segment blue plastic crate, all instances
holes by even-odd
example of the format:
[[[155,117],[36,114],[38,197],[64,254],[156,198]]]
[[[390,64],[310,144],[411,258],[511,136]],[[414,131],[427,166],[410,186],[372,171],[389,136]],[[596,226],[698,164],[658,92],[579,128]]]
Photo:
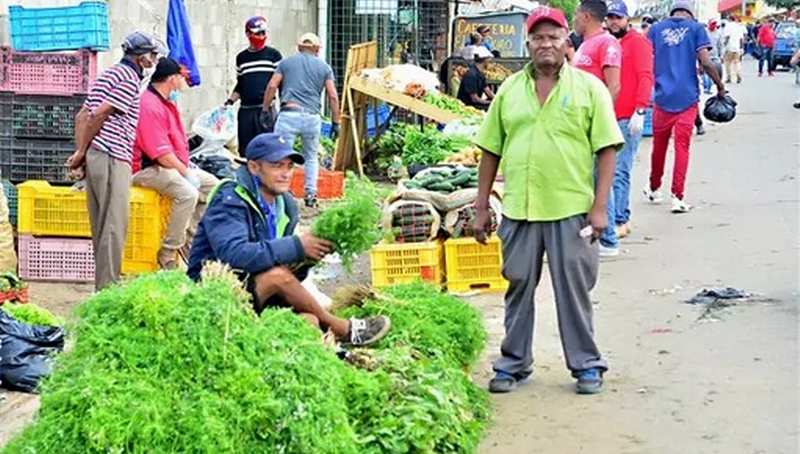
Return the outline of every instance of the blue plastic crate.
[[[84,1],[77,6],[67,7],[27,8],[17,5],[9,6],[10,31],[13,49],[20,51],[43,51],[72,50],[85,48],[97,51],[109,49],[110,38],[108,12],[108,6],[105,1]]]
[[[642,133],[642,137],[651,137],[653,133],[653,126],[652,122],[653,110],[652,108],[648,108],[645,112],[644,123]]]
[[[377,129],[375,125],[375,113],[377,110],[378,120],[378,125],[381,126],[385,125],[388,120],[391,113],[391,110],[389,106],[385,104],[379,104],[376,110],[369,106],[366,113],[367,133],[368,137],[374,137],[377,133]],[[330,122],[321,122],[321,136],[331,138],[332,126]]]

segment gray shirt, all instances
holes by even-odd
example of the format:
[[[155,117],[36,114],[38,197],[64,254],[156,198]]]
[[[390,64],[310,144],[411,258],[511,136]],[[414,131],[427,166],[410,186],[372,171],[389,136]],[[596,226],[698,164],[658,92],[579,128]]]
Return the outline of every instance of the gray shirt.
[[[321,113],[321,94],[327,81],[334,79],[332,68],[321,59],[307,52],[299,52],[293,56],[283,59],[275,71],[283,77],[280,88],[280,98],[282,103],[290,102],[298,105],[310,113]]]

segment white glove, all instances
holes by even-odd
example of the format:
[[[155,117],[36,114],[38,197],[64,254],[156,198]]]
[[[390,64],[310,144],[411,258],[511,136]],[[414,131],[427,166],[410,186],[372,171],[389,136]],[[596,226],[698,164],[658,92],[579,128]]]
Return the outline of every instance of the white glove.
[[[629,134],[634,137],[639,136],[642,134],[644,123],[644,114],[634,113],[629,120],[628,127]]]
[[[201,185],[201,182],[199,178],[196,174],[196,173],[189,169],[186,174],[185,178],[194,188],[199,189]]]

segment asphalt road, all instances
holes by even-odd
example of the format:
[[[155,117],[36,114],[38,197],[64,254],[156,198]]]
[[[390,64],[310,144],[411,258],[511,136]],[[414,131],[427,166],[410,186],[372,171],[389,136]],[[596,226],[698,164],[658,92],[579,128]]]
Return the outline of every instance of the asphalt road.
[[[737,118],[731,124],[707,126],[708,134],[694,138],[686,198],[695,207],[689,214],[670,215],[669,205],[647,206],[640,195],[648,174],[651,143],[645,140],[640,147],[633,183],[633,236],[622,241],[623,256],[601,263],[601,279],[593,294],[597,339],[611,366],[601,396],[576,396],[562,357],[548,275],[544,277],[537,301],[534,378],[510,395],[495,396],[495,421],[480,451],[487,453],[714,453],[773,454],[798,452],[798,238],[798,159],[800,148],[800,112],[790,105],[800,98],[800,87],[793,87],[794,75],[779,72],[775,78],[755,78],[755,62],[745,61],[745,82],[729,87],[739,106]],[[485,361],[474,377],[484,386],[491,376],[489,361],[497,355],[502,334],[502,296],[483,296],[472,298],[483,310],[491,333]],[[683,303],[701,289],[721,286],[737,287],[759,295],[754,299],[703,315],[706,309]]]

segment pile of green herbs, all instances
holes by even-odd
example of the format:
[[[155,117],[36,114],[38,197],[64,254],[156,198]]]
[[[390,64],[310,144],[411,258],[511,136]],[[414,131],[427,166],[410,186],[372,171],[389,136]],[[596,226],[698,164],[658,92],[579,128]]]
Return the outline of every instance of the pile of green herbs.
[[[64,322],[54,315],[49,311],[32,303],[28,303],[22,304],[8,302],[0,306],[0,310],[4,311],[18,321],[32,325],[41,326],[62,326]]]
[[[378,143],[379,159],[387,160],[393,156],[400,155],[405,165],[432,165],[442,162],[449,156],[459,151],[470,144],[470,139],[464,136],[452,135],[446,135],[439,131],[434,124],[429,124],[422,127],[410,124],[398,123],[380,137]],[[388,160],[386,166],[390,165]]]
[[[79,307],[74,348],[57,358],[54,373],[41,386],[41,406],[36,421],[6,446],[4,453],[179,452],[380,453],[391,452],[475,452],[490,414],[486,394],[471,382],[462,367],[475,361],[486,337],[475,309],[452,297],[440,295],[437,289],[416,284],[389,289],[387,298],[343,311],[367,314],[390,313],[396,318],[391,336],[372,349],[360,351],[373,363],[368,369],[343,361],[320,341],[320,332],[288,310],[269,309],[257,318],[232,277],[220,278],[206,275],[199,285],[177,272],[163,272],[145,276],[97,294]],[[411,306],[425,306],[424,314],[412,312]]]
[[[382,236],[379,225],[382,213],[380,204],[383,198],[383,191],[366,178],[359,178],[352,175],[348,175],[345,186],[344,196],[323,210],[316,218],[311,228],[313,234],[317,237],[334,242],[335,252],[339,255],[346,270],[350,270],[354,259],[362,253],[370,249]]]

